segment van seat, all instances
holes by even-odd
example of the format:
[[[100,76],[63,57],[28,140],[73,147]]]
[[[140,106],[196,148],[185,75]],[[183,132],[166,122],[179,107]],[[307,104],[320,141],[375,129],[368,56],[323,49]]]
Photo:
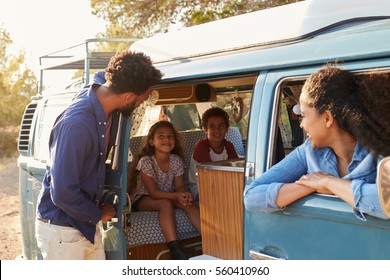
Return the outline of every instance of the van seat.
[[[188,185],[188,177],[189,167],[193,151],[194,146],[196,142],[206,137],[205,132],[202,130],[199,129],[195,130],[183,131],[177,132],[182,146],[184,161],[185,168],[184,169],[184,180],[186,185]],[[147,136],[138,136],[130,138],[129,147],[131,152],[134,158],[138,154],[139,150],[142,146]]]
[[[158,212],[146,211],[142,211],[138,212],[133,212],[131,215],[131,224],[130,229],[127,234],[127,240],[128,246],[132,247],[145,244],[151,244],[166,243],[165,238],[163,234],[159,225],[159,216]],[[176,214],[177,232],[177,237],[181,240],[199,236],[198,232],[196,230],[188,219],[185,213],[182,209],[175,209]]]
[[[165,239],[159,225],[159,216],[158,212],[148,211],[140,211],[131,213],[131,224],[130,229],[127,234],[127,240],[129,247],[147,244],[165,243]],[[206,137],[204,130],[196,129],[198,130],[180,131],[179,134],[180,140],[182,145],[185,168],[184,169],[184,180],[187,187],[189,185],[188,176],[189,168],[194,146],[196,142]],[[198,236],[199,235],[188,219],[184,211],[180,209],[176,209],[177,234],[179,239],[186,239]],[[245,154],[240,133],[237,127],[231,127],[226,135],[226,139],[232,142],[234,145],[238,154],[244,156]],[[130,139],[129,147],[131,152],[135,157],[147,136],[137,136]]]
[[[179,132],[179,136],[181,140],[181,143],[183,151],[184,162],[185,166],[184,171],[184,182],[187,187],[189,185],[189,181],[188,176],[191,159],[193,152],[194,147],[196,142],[200,140],[205,138],[206,136],[205,132],[202,130],[199,129],[195,130],[183,131]]]
[[[128,160],[131,162],[133,161],[136,156],[143,145],[143,141],[145,140],[146,142],[146,136],[135,136],[130,138],[129,147],[129,148],[131,152],[131,156],[133,156]]]
[[[147,244],[152,244],[165,243],[165,239],[159,225],[159,216],[158,212],[148,211],[131,212],[131,224],[130,229],[127,234],[127,242],[130,247]],[[182,145],[184,161],[185,166],[184,171],[184,180],[186,185],[188,185],[188,174],[189,166],[193,151],[194,146],[197,141],[205,138],[205,134],[203,130],[192,130],[190,131],[185,131],[179,132],[180,141]],[[184,211],[180,209],[175,209],[176,215],[177,230],[178,238],[182,240],[199,236],[199,234],[188,219]],[[146,136],[137,136],[130,139],[129,147],[131,152],[134,156],[139,152],[140,147],[142,147],[144,139],[146,139]]]
[[[227,134],[225,138],[229,141],[232,142],[235,148],[238,155],[242,157],[245,157],[245,153],[246,155],[244,148],[241,134],[238,127],[230,127]]]
[[[200,140],[206,137],[205,131],[198,129],[194,130],[182,131],[178,132],[180,139],[183,151],[184,162],[185,166],[184,177],[185,184],[188,185],[188,171],[195,143]],[[233,143],[234,146],[238,155],[245,158],[245,152],[241,135],[238,127],[230,127],[226,136],[226,139]],[[138,153],[143,144],[144,139],[146,139],[146,136],[135,136],[130,139],[129,147],[133,157]]]

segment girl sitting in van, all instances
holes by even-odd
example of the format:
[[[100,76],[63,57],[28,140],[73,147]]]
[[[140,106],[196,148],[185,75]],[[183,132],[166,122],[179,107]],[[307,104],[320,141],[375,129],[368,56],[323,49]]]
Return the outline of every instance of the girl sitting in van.
[[[185,188],[183,176],[184,170],[184,164],[182,156],[182,150],[178,140],[178,136],[176,131],[171,123],[167,121],[159,121],[152,126],[148,133],[146,142],[133,166],[133,171],[130,175],[130,187],[134,189],[131,193],[132,211],[158,211],[160,226],[170,251],[172,259],[189,259],[190,255],[185,252],[177,238],[175,214],[174,208],[180,208],[185,211],[190,221],[200,234],[200,219],[199,208],[193,201],[191,193],[187,192]]]
[[[227,133],[229,128],[229,117],[226,111],[218,107],[212,107],[205,111],[202,117],[201,123],[207,137],[195,143],[194,149],[190,164],[189,175],[190,188],[196,200],[198,200],[198,186],[196,164],[201,163],[239,158],[234,146],[231,142],[225,139]]]
[[[356,130],[368,117],[360,107],[365,101],[362,97],[362,81],[365,77],[357,77],[345,70],[332,66],[327,66],[314,73],[306,80],[299,100],[302,120],[300,125],[307,133],[308,139],[285,158],[251,183],[244,191],[244,203],[246,208],[251,211],[276,211],[303,197],[313,193],[334,194],[352,206],[355,214],[360,220],[366,220],[364,213],[381,218],[386,218],[381,207],[376,182],[375,184],[378,159],[375,154],[367,151],[357,137]]]

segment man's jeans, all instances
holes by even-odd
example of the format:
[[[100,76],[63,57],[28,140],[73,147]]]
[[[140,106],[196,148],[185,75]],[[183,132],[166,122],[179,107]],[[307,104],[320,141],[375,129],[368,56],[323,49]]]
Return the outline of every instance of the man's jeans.
[[[94,245],[89,240],[85,238],[83,234],[73,227],[59,226],[37,220],[36,219],[35,228],[35,232],[38,246],[40,249],[44,260],[105,260],[105,254],[102,242],[102,238],[99,227],[97,224]]]

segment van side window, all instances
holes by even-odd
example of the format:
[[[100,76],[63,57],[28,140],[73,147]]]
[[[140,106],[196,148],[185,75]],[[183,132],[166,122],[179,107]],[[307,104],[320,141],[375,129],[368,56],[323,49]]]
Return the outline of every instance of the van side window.
[[[303,78],[299,80],[286,80],[282,82],[279,88],[281,92],[276,92],[276,96],[279,98],[278,113],[277,111],[278,116],[277,123],[275,125],[276,129],[272,139],[274,150],[272,161],[272,165],[279,161],[277,155],[280,151],[284,152],[284,155],[288,155],[293,150],[300,145],[306,140],[307,136],[304,130],[300,126],[300,118],[299,98],[305,79]],[[357,72],[356,75],[368,75],[367,71],[363,72]],[[283,149],[279,149],[282,142]],[[281,138],[281,144],[279,138]]]
[[[278,125],[280,130],[283,143],[284,150],[286,155],[293,149],[297,147],[303,143],[305,136],[304,132],[300,126],[299,103],[299,98],[304,81],[297,81],[295,82],[289,82],[282,86],[281,94],[280,113],[279,115],[280,117]]]
[[[301,80],[297,81],[284,81],[279,88],[281,92],[276,92],[277,99],[279,98],[276,116],[274,125],[275,127],[273,137],[271,140],[273,149],[271,166],[277,163],[281,160],[297,147],[303,143],[305,139],[305,134],[300,126],[299,103],[298,105],[301,89],[305,80]]]
[[[248,131],[248,125],[250,108],[253,90],[253,84],[243,86],[220,88],[219,91],[221,91],[217,95],[217,99],[216,106],[223,108],[227,112],[230,117],[230,127],[238,127],[243,141],[244,147],[246,142]]]
[[[68,103],[63,101],[63,99],[54,99],[49,99],[44,103],[43,107],[38,116],[38,123],[37,130],[34,137],[33,150],[34,158],[39,161],[46,162],[49,156],[49,139],[51,130],[57,117],[68,105]]]

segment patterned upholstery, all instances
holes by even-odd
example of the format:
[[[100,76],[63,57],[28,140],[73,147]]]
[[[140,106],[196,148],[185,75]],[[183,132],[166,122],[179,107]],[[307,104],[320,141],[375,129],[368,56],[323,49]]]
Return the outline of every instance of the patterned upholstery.
[[[127,234],[127,241],[129,246],[134,246],[148,244],[164,243],[165,239],[159,225],[159,212],[145,211],[133,212],[131,215],[131,224],[130,229]],[[188,185],[188,171],[195,143],[199,140],[204,139],[206,136],[203,130],[179,131],[179,135],[182,145],[185,165],[184,174],[184,180],[186,185]],[[180,209],[176,209],[176,216],[178,239],[184,239],[191,238],[199,235],[188,219],[184,211]],[[239,155],[244,155],[244,150],[239,130],[235,127],[230,128],[226,138],[233,143]],[[130,138],[129,148],[132,154],[136,155],[143,144],[143,140],[146,139],[144,135]]]
[[[130,138],[129,147],[130,150],[132,155],[132,158],[128,160],[132,161],[133,159],[137,154],[143,145],[143,141],[146,141],[146,136],[135,136]]]
[[[225,138],[229,141],[232,142],[235,148],[238,155],[244,157],[245,157],[245,151],[243,145],[241,134],[238,127],[230,127],[228,132]]]
[[[165,239],[159,225],[159,216],[158,212],[146,211],[140,212],[133,212],[131,215],[131,224],[130,229],[127,234],[127,242],[130,247],[139,245],[148,244],[165,243]],[[176,218],[178,239],[181,240],[190,238],[195,237],[199,235],[188,219],[184,211],[180,209],[175,209],[176,213]]]
[[[205,132],[202,130],[193,130],[189,131],[185,131],[179,132],[179,137],[180,137],[183,150],[184,162],[185,166],[184,171],[184,179],[186,187],[189,183],[188,178],[189,169],[192,155],[195,144],[198,141],[205,138],[206,136]]]

